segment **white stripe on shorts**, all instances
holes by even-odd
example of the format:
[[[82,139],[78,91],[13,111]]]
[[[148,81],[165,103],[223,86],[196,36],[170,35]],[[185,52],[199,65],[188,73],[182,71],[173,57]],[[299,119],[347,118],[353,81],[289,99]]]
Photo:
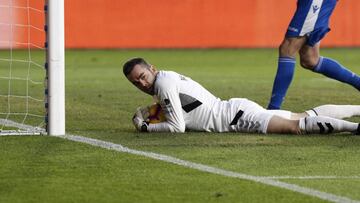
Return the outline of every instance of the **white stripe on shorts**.
[[[309,10],[305,20],[304,24],[300,33],[300,36],[304,36],[304,35],[308,34],[313,31],[317,20],[320,12],[323,1],[324,0],[313,0],[312,4]]]

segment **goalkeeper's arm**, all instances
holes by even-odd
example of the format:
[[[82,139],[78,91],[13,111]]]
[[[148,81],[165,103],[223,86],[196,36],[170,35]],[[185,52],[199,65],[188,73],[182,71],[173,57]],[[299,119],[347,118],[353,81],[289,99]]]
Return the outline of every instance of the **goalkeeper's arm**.
[[[171,121],[174,120],[170,118],[170,119],[160,123],[156,123],[154,124],[146,122],[146,121],[149,116],[148,107],[139,107],[136,112],[133,118],[133,123],[135,127],[138,131],[145,132],[185,132],[185,121],[179,123],[181,124],[175,123],[173,125]]]

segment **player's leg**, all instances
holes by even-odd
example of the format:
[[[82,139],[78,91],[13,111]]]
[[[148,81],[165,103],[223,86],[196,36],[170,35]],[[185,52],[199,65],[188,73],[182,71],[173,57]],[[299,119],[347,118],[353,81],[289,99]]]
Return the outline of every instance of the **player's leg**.
[[[286,119],[294,120],[298,120],[305,117],[312,116],[324,116],[339,119],[348,118],[354,116],[360,116],[360,105],[339,105],[328,104],[324,105],[318,106],[304,112],[300,113],[296,113],[284,110],[268,110],[267,112],[273,115],[279,116]]]
[[[304,45],[300,51],[300,62],[301,66],[305,68],[324,75],[328,77],[348,84],[354,87],[360,91],[360,76],[354,73],[346,68],[336,61],[330,58],[321,57],[319,51],[319,42],[314,46]]]
[[[266,133],[276,133],[299,134],[325,134],[341,132],[349,132],[353,133],[360,134],[360,124],[342,120],[322,116],[306,117],[302,118],[299,120],[293,120],[287,119],[274,115],[270,120],[267,127]]]
[[[271,133],[282,134],[301,134],[301,130],[299,124],[299,120],[294,120],[286,119],[282,117],[275,115],[273,116],[272,116],[268,124],[266,131],[267,134],[273,134]]]
[[[303,68],[311,70],[313,70],[315,66],[319,63],[320,57],[320,43],[316,43],[314,46],[310,46],[306,44],[304,44],[301,48],[299,52],[300,58],[300,64]]]
[[[326,105],[322,105],[314,108],[310,110],[306,111],[306,114],[310,116],[325,116],[333,118],[341,119],[350,117],[355,116],[360,116],[360,105],[336,105],[328,104]]]
[[[245,132],[279,133],[297,134],[308,133],[324,133],[347,132],[360,133],[360,124],[323,116],[310,116],[306,112],[302,113],[293,113],[289,111],[281,110],[266,110],[255,102],[245,99],[231,99],[229,103],[237,103],[237,105],[230,105],[235,108],[230,111],[235,113],[229,116],[231,121],[230,126],[232,126],[232,131]],[[359,106],[334,105],[333,111],[341,111],[345,109],[352,110],[347,108],[358,108]],[[315,109],[326,109],[326,106],[321,106],[319,107],[315,107]],[[241,114],[238,113],[240,109]],[[327,112],[321,111],[325,114]]]
[[[276,75],[274,81],[271,97],[270,101],[267,108],[270,109],[280,109],[288,89],[293,78],[295,66],[295,57],[301,48],[307,41],[307,36],[302,32],[302,28],[306,25],[306,15],[311,9],[312,1],[310,0],[297,1],[297,8],[295,13],[289,25],[284,39],[279,48],[279,52],[278,65]]]
[[[303,134],[311,134],[316,133],[325,134],[341,132],[349,132],[354,133],[359,135],[360,133],[360,124],[343,120],[328,117],[322,116],[312,116],[314,117],[308,116],[310,117],[301,118],[299,121],[299,127],[301,130]]]
[[[299,51],[306,41],[306,37],[294,37],[290,38],[285,38],[279,48],[279,54],[277,71],[274,82],[270,101],[267,109],[280,109],[282,103],[293,78],[295,67],[296,62],[295,57]]]

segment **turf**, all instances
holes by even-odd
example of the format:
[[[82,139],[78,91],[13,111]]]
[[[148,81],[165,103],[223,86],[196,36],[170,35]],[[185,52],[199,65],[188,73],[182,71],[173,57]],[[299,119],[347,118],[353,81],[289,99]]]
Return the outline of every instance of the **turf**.
[[[1,139],[1,149],[2,155],[0,161],[2,165],[0,172],[0,202],[216,202],[220,201],[233,202],[262,202],[266,201],[287,202],[290,198],[296,202],[315,202],[317,199],[301,195],[281,189],[239,180],[201,172],[170,164],[141,157],[96,148],[63,140],[58,138],[40,137],[7,137]]]
[[[227,133],[223,134],[210,133],[160,134],[143,134],[135,132],[130,119],[137,106],[151,104],[152,98],[140,92],[131,85],[122,74],[121,64],[128,58],[138,56],[144,57],[159,69],[173,70],[188,76],[202,84],[215,95],[223,99],[238,97],[247,97],[266,107],[269,98],[276,69],[277,51],[272,49],[259,49],[203,50],[67,50],[66,55],[66,122],[67,132],[121,144],[131,148],[160,153],[241,173],[259,176],[360,176],[360,138],[347,134],[299,136],[287,135],[262,135]],[[236,202],[319,202],[319,199],[281,189],[245,181],[205,173],[132,155],[109,151],[50,137],[0,137],[0,165],[5,167],[0,168],[0,202],[100,202],[204,202],[213,201]],[[303,69],[297,66],[294,80],[290,88],[283,108],[299,112],[325,103],[344,104],[359,104],[360,94],[353,88]],[[339,178],[330,180],[318,179],[305,180],[295,179],[287,179],[283,181],[359,200],[360,179]],[[355,72],[360,74],[360,49],[323,49],[322,54],[336,59]],[[360,118],[356,117],[349,120],[360,122]]]

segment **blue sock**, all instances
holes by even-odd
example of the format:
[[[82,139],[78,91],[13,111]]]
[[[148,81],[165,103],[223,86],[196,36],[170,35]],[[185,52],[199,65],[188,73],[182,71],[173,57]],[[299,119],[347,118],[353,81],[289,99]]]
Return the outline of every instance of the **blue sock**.
[[[295,65],[296,61],[294,58],[286,57],[279,57],[278,63],[278,67],[273,87],[272,94],[270,102],[268,106],[268,109],[280,109],[282,103],[286,94],[288,88],[292,80],[294,73]]]
[[[320,73],[328,77],[351,85],[360,91],[360,77],[354,73],[344,67],[336,61],[329,58],[321,57],[320,58],[318,65],[314,68],[314,72]]]

